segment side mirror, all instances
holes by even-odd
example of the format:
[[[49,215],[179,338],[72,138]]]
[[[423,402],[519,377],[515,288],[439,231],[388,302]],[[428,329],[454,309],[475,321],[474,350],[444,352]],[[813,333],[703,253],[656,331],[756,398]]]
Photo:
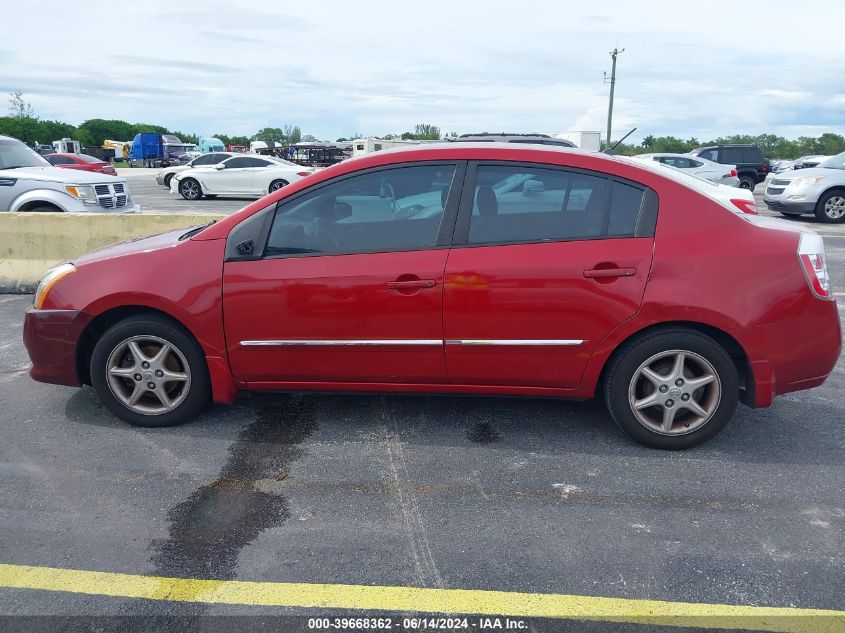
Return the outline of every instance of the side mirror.
[[[226,169],[225,168],[225,164],[221,162],[214,165],[214,168],[218,170]]]
[[[341,220],[352,216],[352,206],[348,203],[335,201],[334,206],[334,211],[335,221]]]

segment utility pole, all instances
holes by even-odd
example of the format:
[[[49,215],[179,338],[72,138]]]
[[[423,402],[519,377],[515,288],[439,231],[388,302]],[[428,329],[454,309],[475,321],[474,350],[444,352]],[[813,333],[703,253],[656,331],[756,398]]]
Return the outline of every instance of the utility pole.
[[[606,148],[609,148],[611,143],[612,118],[615,85],[616,77],[616,64],[618,55],[625,51],[624,47],[621,51],[616,48],[610,53],[612,59],[612,69],[610,81],[609,80],[610,85],[609,102],[607,123],[606,142]],[[605,82],[607,83],[607,77],[605,72]]]

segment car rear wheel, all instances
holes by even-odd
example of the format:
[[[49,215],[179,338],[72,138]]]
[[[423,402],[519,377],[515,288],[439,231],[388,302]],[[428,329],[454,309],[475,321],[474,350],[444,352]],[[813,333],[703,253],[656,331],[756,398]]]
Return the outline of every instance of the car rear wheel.
[[[288,181],[282,179],[278,179],[271,182],[269,188],[269,193],[272,193],[283,187],[289,185]]]
[[[821,196],[817,203],[815,210],[815,214],[818,219],[824,222],[831,223],[840,223],[845,222],[845,190],[837,189],[828,192]]]
[[[756,182],[754,178],[746,175],[747,176],[741,176],[739,180],[739,184],[740,188],[747,189],[753,192],[756,186]]]
[[[131,424],[139,426],[158,427],[180,424],[193,416],[210,400],[210,381],[203,353],[199,346],[182,328],[165,318],[153,315],[126,318],[108,329],[95,345],[91,359],[91,381],[102,402],[113,414]]]
[[[738,402],[738,379],[736,367],[723,347],[710,338],[698,332],[678,328],[648,333],[627,343],[613,357],[606,373],[605,400],[612,417],[619,427],[634,440],[649,447],[673,450],[689,448],[711,439],[731,420]]]
[[[187,178],[179,182],[179,191],[183,198],[187,200],[197,200],[202,198],[203,194],[202,189],[198,181],[192,178]]]

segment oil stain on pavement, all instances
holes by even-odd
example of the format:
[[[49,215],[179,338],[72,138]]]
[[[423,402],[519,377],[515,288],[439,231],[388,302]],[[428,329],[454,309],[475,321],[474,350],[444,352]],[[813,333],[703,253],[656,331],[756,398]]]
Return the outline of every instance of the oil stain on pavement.
[[[489,444],[501,440],[501,434],[487,422],[478,422],[467,430],[467,438],[474,443],[483,444]]]
[[[244,429],[229,450],[230,455],[217,480],[196,490],[188,499],[171,509],[168,516],[171,522],[168,538],[152,542],[153,558],[157,574],[163,576],[232,579],[240,551],[266,529],[282,525],[290,515],[286,497],[257,490],[255,484],[260,480],[286,478],[291,464],[305,454],[300,445],[317,427],[313,412],[313,402],[308,396],[298,395],[261,397],[257,420]]]

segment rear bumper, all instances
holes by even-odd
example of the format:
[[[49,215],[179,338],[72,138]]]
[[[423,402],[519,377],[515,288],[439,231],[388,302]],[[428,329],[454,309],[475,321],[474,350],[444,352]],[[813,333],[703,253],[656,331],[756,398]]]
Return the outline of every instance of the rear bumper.
[[[82,311],[70,310],[37,310],[31,307],[26,313],[23,334],[23,340],[32,363],[29,375],[37,381],[68,386],[80,386],[76,364],[76,351],[79,338],[93,316]]]
[[[839,359],[842,347],[842,337],[836,301],[812,300],[802,318],[797,320],[756,326],[731,332],[747,352],[754,384],[752,391],[747,394],[746,404],[753,407],[769,407],[775,396],[820,386],[828,378]]]

